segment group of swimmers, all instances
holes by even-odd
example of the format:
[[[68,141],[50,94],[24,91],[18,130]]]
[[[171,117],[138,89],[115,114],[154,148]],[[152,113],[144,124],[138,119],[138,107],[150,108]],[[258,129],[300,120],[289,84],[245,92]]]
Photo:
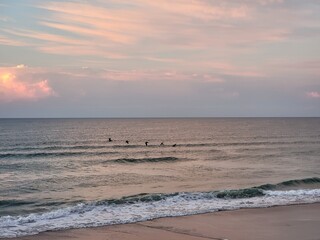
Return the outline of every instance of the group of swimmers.
[[[109,138],[108,141],[111,142],[113,141],[112,138]],[[162,142],[161,141],[160,146],[164,146],[164,143]],[[146,141],[145,144],[147,147],[149,142],[147,141]],[[129,144],[129,140],[126,140],[125,143],[128,144]],[[173,144],[172,147],[176,147],[177,145],[178,144]]]

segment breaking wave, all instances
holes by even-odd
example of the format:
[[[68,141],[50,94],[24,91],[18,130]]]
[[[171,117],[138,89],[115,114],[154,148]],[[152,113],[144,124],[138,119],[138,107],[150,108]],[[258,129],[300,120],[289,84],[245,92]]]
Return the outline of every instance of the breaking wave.
[[[110,199],[88,202],[75,202],[68,207],[54,208],[46,212],[15,216],[4,216],[0,217],[0,238],[7,237],[14,237],[31,235],[50,230],[58,230],[74,228],[93,227],[107,225],[129,223],[148,220],[162,217],[179,216],[227,210],[232,210],[244,208],[255,208],[282,205],[299,204],[320,202],[320,188],[312,189],[307,188],[291,190],[276,190],[277,188],[285,186],[311,186],[320,182],[320,178],[309,178],[305,179],[287,181],[277,184],[267,184],[251,188],[231,190],[200,192],[180,192],[168,194],[158,193],[153,194],[143,193],[118,199]],[[8,206],[26,204],[31,204],[27,202],[12,200],[1,200],[0,207],[4,208]]]

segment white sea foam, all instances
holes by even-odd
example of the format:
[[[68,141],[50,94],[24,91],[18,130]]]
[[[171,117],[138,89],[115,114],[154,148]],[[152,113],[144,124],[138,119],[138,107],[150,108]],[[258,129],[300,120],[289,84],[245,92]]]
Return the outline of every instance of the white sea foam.
[[[106,201],[106,203],[82,203],[74,206],[40,214],[30,214],[26,216],[5,216],[0,218],[0,238],[7,237],[16,237],[20,236],[31,235],[50,230],[59,230],[73,228],[80,228],[107,225],[129,223],[148,220],[168,216],[178,216],[212,212],[224,210],[233,210],[243,208],[249,208],[266,207],[278,205],[284,205],[308,203],[320,202],[320,189],[304,190],[276,191],[264,191],[264,196],[248,198],[226,199],[224,198],[208,197],[208,193],[181,193],[174,196],[169,196],[159,201],[150,201],[144,202],[138,201],[134,203],[113,204]]]

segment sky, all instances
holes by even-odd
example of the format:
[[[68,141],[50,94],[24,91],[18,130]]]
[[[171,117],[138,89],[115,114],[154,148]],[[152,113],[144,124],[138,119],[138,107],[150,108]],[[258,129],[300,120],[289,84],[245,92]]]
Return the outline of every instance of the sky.
[[[320,117],[320,0],[152,0],[0,0],[0,118],[23,117],[314,117]]]

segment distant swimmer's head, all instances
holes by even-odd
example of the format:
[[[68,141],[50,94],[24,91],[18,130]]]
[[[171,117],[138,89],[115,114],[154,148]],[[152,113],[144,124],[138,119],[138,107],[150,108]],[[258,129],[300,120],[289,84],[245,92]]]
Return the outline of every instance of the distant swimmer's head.
[[[129,142],[130,141],[126,140],[126,143],[129,144]]]
[[[177,145],[178,144],[173,144],[172,147],[176,147]]]
[[[148,141],[147,142],[146,140],[145,145],[148,146]]]
[[[108,138],[109,142],[113,141],[110,137],[109,140]]]

